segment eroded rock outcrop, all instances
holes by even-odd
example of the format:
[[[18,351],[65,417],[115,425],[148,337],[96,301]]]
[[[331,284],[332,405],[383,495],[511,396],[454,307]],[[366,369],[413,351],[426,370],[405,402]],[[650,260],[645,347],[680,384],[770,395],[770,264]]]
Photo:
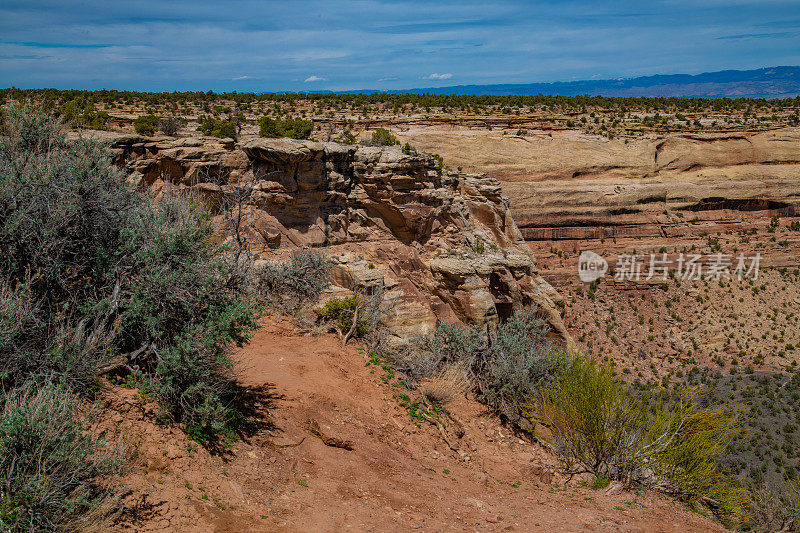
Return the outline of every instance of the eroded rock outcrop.
[[[305,141],[254,139],[237,144],[229,140],[148,138],[130,135],[108,135],[107,140],[117,153],[117,161],[140,186],[156,196],[174,188],[190,188],[214,208],[235,197],[244,202],[258,234],[265,236],[272,255],[285,255],[300,247],[324,247],[334,263],[334,282],[345,288],[382,283],[387,287],[387,298],[394,302],[386,322],[397,335],[406,337],[430,331],[439,321],[494,322],[524,308],[534,308],[550,322],[555,336],[568,339],[562,320],[563,302],[557,292],[539,276],[532,252],[523,239],[496,180],[437,170],[433,156],[420,153],[405,154],[399,147],[371,148]]]
[[[441,132],[407,134],[402,137],[415,146],[440,154],[451,164],[502,180],[504,194],[509,197],[516,221],[526,239],[547,247],[557,240],[581,241],[629,237],[651,238],[670,235],[666,214],[682,211],[690,218],[697,216],[725,224],[731,215],[757,210],[773,210],[782,214],[796,213],[800,207],[800,127],[787,127],[768,131],[713,133],[676,133],[608,138],[576,131],[547,133],[530,131],[525,138],[490,133],[471,135]]]

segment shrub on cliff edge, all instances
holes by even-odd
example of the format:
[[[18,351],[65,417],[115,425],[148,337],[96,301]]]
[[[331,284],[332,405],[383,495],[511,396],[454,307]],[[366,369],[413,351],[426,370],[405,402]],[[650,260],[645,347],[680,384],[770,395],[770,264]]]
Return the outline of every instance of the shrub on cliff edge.
[[[260,127],[259,132],[260,137],[276,138],[285,137],[296,139],[308,139],[313,131],[314,123],[310,120],[306,120],[299,118],[280,118],[262,117],[259,123]]]
[[[616,379],[610,366],[581,356],[574,356],[567,362],[553,385],[542,390],[541,400],[536,408],[553,433],[553,443],[561,462],[562,471],[570,475],[586,473],[631,484],[635,482],[657,487],[708,507],[728,525],[736,525],[746,520],[748,503],[747,493],[738,483],[722,474],[715,462],[725,453],[728,442],[738,430],[737,422],[728,407],[702,408],[698,406],[692,391],[684,391],[676,401],[659,396],[634,396],[623,383]]]
[[[126,373],[135,369],[150,382],[166,413],[174,420],[214,435],[233,420],[230,411],[235,390],[227,354],[232,346],[244,344],[256,327],[256,308],[249,295],[249,281],[226,249],[214,243],[210,218],[200,207],[180,198],[166,198],[156,206],[132,188],[112,162],[112,153],[103,145],[83,140],[67,142],[57,120],[33,110],[10,106],[3,114],[3,135],[0,141],[0,246],[7,252],[0,264],[0,383],[6,392],[29,382],[45,383],[58,381],[77,391],[92,392],[98,374],[111,371]]]

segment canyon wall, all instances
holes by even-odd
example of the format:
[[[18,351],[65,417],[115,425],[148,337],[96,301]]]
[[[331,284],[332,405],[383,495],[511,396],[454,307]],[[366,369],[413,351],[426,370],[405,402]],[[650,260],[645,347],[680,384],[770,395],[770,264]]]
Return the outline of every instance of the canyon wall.
[[[769,211],[791,213],[800,202],[800,128],[785,128],[766,132],[680,133],[609,139],[576,131],[532,132],[524,137],[482,132],[412,130],[403,134],[403,139],[422,149],[441,154],[448,164],[500,179],[522,233],[530,241],[579,240],[628,236],[669,237],[669,213],[684,211],[685,217],[724,221],[734,212]]]
[[[539,276],[533,256],[514,221],[498,181],[437,169],[434,157],[420,152],[403,153],[399,147],[362,147],[282,139],[251,139],[238,144],[229,139],[195,138],[173,139],[97,133],[97,137],[111,144],[119,164],[137,185],[155,197],[176,190],[191,190],[210,207],[219,225],[225,224],[220,209],[243,206],[253,235],[263,236],[269,250],[265,257],[285,257],[299,248],[322,248],[334,264],[333,279],[343,290],[380,284],[387,288],[386,299],[393,303],[385,322],[401,338],[429,332],[438,322],[493,323],[525,308],[533,308],[550,323],[554,337],[569,339],[562,321],[563,302],[557,292]]]

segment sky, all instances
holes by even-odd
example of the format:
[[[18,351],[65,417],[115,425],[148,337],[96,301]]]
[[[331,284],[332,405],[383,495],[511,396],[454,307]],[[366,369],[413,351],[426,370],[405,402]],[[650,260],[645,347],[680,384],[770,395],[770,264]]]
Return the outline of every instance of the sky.
[[[393,1],[387,0],[246,0],[240,1],[120,0],[0,0],[0,87],[156,90],[204,90],[249,92],[419,88],[471,84],[522,83],[600,79],[792,65],[800,65],[800,0],[593,0],[559,1],[493,0],[472,1],[430,0]]]

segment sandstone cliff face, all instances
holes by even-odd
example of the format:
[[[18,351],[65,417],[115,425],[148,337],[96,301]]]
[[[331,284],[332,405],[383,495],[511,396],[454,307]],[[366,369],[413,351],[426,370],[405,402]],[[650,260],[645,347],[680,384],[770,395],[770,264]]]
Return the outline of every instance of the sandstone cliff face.
[[[794,213],[800,204],[800,128],[784,128],[773,131],[717,133],[678,133],[631,138],[608,139],[575,131],[530,135],[524,139],[494,134],[458,135],[454,133],[406,134],[402,137],[414,145],[443,155],[450,164],[500,179],[505,193],[509,197],[516,221],[528,241],[547,243],[554,240],[580,240],[629,236],[645,238],[664,235],[664,212],[688,211],[698,216],[724,221],[730,214],[758,210],[780,210],[784,213]]]
[[[333,281],[345,289],[382,283],[387,287],[387,299],[394,302],[386,322],[398,336],[407,337],[430,331],[439,321],[483,323],[496,321],[524,308],[534,308],[548,320],[556,336],[569,339],[562,321],[563,302],[557,292],[539,276],[532,252],[522,238],[496,180],[437,171],[432,156],[420,153],[405,154],[398,148],[370,148],[304,141],[253,139],[238,145],[228,140],[147,138],[118,134],[108,138],[119,162],[142,187],[156,196],[174,188],[192,188],[214,208],[246,191],[245,205],[260,234],[266,236],[273,255],[280,256],[300,247],[324,247],[334,265]]]

